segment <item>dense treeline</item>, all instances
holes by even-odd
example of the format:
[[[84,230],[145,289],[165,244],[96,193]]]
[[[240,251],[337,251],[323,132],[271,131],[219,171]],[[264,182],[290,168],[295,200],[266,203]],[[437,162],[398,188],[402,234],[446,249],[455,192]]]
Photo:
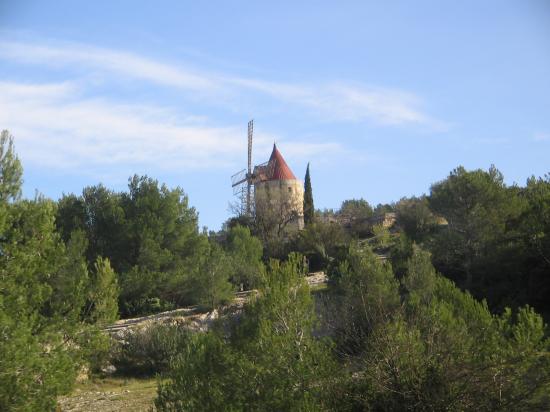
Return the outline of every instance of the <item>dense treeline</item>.
[[[67,194],[56,202],[38,196],[33,200],[21,200],[22,169],[8,132],[1,132],[0,153],[0,410],[54,411],[57,396],[69,392],[78,373],[95,373],[111,361],[123,374],[138,375],[162,374],[155,406],[160,411],[321,410],[542,410],[550,408],[550,343],[542,315],[549,316],[550,262],[550,177],[529,179],[524,187],[506,185],[497,169],[467,171],[461,167],[431,187],[429,195],[373,207],[364,199],[346,200],[338,211],[313,212],[311,180],[308,172],[308,220],[305,230],[291,234],[273,231],[244,217],[230,219],[219,234],[198,230],[198,215],[181,188],[170,189],[147,176],[132,176],[127,191],[115,192],[100,185],[85,188],[81,195]],[[177,327],[154,326],[126,337],[124,345],[112,345],[100,329],[118,318],[152,313],[187,305],[198,305],[208,311],[230,301],[236,289],[258,289],[241,313],[221,317],[207,333],[194,334]],[[329,276],[328,288],[312,292],[303,278],[311,270],[325,270]],[[384,218],[389,211],[397,221],[391,227]]]
[[[404,199],[396,204],[398,222],[403,228],[406,236],[432,252],[433,262],[437,270],[480,299],[487,299],[492,310],[501,311],[507,306],[516,307],[529,304],[550,319],[550,302],[548,298],[550,291],[550,174],[543,178],[529,178],[525,186],[508,186],[504,183],[502,174],[496,169],[468,171],[461,167],[456,169],[444,180],[433,185],[429,196],[422,198]]]
[[[85,188],[81,196],[65,195],[60,199],[56,217],[57,228],[65,240],[69,239],[75,231],[82,231],[89,242],[85,253],[90,264],[98,255],[107,257],[118,275],[120,287],[119,305],[121,316],[125,317],[145,314],[191,304],[200,304],[210,308],[230,299],[235,287],[251,287],[261,264],[262,247],[259,241],[251,236],[248,228],[236,227],[226,234],[227,240],[221,244],[199,232],[197,211],[188,205],[188,199],[181,188],[169,189],[151,178],[135,176],[129,180],[128,192],[116,193],[101,185]],[[210,273],[206,278],[203,273]]]
[[[169,189],[150,178],[135,176],[129,180],[129,192],[117,193],[109,190],[101,185],[85,188],[81,196],[65,195],[57,203],[39,196],[32,200],[21,200],[22,166],[15,153],[11,136],[4,130],[0,142],[0,411],[46,411],[55,409],[57,395],[69,392],[78,374],[99,371],[112,357],[113,348],[101,328],[122,316],[148,314],[182,305],[197,304],[211,309],[232,298],[234,289],[254,286],[261,268],[262,245],[246,228],[238,226],[229,231],[221,243],[199,232],[197,214],[180,188]]]
[[[232,411],[251,410],[312,411],[331,410],[346,411],[459,410],[482,411],[505,410],[543,410],[549,406],[548,387],[550,380],[550,348],[541,317],[527,306],[514,313],[507,309],[502,315],[493,315],[486,306],[435,272],[428,253],[416,247],[407,262],[404,276],[397,278],[388,262],[381,261],[370,249],[352,247],[336,271],[334,291],[324,293],[321,326],[317,322],[311,295],[304,281],[301,259],[291,256],[286,264],[273,263],[262,275],[258,298],[246,307],[241,317],[222,320],[213,331],[191,337],[173,359],[171,368],[160,385],[156,406],[161,411]]]
[[[305,229],[289,248],[306,254],[315,267],[324,268],[333,259],[338,257],[338,250],[350,243],[350,238],[366,240],[372,244],[382,240],[386,247],[382,252],[390,255],[399,275],[404,257],[410,256],[414,242],[432,253],[432,262],[437,270],[479,299],[486,299],[493,311],[500,312],[507,306],[515,308],[527,304],[531,305],[548,320],[550,316],[550,209],[550,174],[543,178],[529,177],[525,186],[505,185],[502,174],[493,166],[488,171],[480,170],[468,171],[460,167],[451,172],[447,178],[432,185],[429,195],[402,199],[394,204],[372,207],[364,199],[344,201],[340,210],[319,212],[316,224]],[[377,225],[377,218],[388,212],[395,212],[396,222],[390,230]]]

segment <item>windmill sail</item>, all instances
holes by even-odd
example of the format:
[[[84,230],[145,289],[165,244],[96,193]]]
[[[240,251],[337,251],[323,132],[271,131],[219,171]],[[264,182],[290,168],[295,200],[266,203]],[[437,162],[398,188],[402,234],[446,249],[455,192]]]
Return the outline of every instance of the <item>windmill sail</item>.
[[[252,213],[253,205],[253,191],[254,175],[252,165],[252,155],[253,133],[253,120],[248,121],[248,145],[247,168],[242,170],[231,176],[231,180],[233,189],[233,194],[239,197],[240,205],[240,212],[249,215]]]

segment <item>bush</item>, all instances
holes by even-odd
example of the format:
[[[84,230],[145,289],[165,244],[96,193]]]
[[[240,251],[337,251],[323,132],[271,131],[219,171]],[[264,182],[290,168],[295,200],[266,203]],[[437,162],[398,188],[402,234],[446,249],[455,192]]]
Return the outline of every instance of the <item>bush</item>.
[[[177,326],[158,325],[154,325],[147,328],[142,329],[129,334],[123,342],[119,343],[115,349],[112,361],[118,372],[124,375],[139,376],[150,376],[165,372],[168,368],[171,359],[177,354],[180,349],[186,345],[189,338],[189,331]]]

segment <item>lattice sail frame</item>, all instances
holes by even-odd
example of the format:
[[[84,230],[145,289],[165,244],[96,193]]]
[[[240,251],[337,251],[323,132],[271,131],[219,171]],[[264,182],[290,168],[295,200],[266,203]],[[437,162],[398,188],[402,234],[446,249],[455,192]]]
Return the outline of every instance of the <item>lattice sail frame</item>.
[[[252,215],[254,207],[254,177],[252,167],[252,155],[253,133],[253,120],[248,121],[248,131],[247,135],[248,139],[247,168],[240,171],[233,175],[231,178],[234,196],[238,197],[240,205],[239,210],[240,214]]]

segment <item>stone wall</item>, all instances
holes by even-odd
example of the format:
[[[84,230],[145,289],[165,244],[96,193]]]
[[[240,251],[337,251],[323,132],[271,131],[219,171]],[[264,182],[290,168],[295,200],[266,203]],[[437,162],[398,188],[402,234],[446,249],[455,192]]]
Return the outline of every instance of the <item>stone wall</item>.
[[[269,180],[256,183],[254,187],[254,196],[257,219],[270,220],[285,227],[285,231],[299,230],[303,228],[304,224],[303,219],[303,204],[304,190],[302,182],[298,180]]]

